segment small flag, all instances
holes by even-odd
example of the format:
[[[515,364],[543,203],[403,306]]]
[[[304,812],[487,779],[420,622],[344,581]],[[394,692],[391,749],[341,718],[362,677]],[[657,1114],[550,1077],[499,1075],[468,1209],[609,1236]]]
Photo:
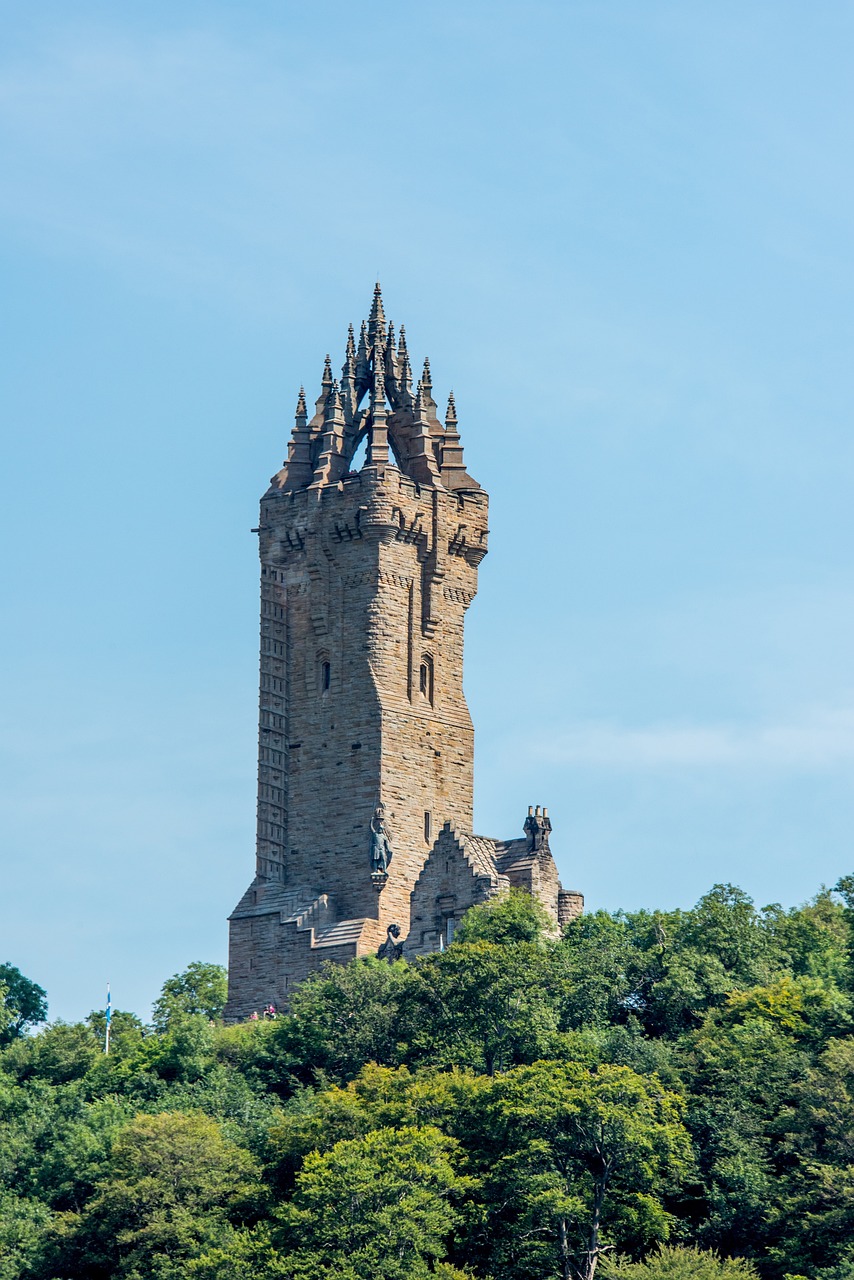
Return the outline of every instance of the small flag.
[[[108,982],[107,986],[106,1017],[105,1046],[104,1050],[105,1054],[109,1054],[111,1023],[111,998],[110,985]]]

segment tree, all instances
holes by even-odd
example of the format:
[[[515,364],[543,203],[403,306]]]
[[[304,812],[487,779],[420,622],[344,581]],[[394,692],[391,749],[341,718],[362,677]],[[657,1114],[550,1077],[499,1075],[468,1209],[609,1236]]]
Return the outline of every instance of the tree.
[[[553,1052],[558,1031],[558,1003],[551,991],[553,952],[534,943],[495,944],[487,940],[450,946],[445,952],[426,956],[414,966],[414,979],[406,994],[405,1012],[412,1031],[413,1057],[444,1065],[465,1066],[492,1075],[519,1062],[529,1062]]]
[[[497,1237],[502,1234],[502,1220],[516,1214],[514,1229],[489,1260],[498,1275],[539,1277],[557,1274],[564,1280],[593,1280],[601,1258],[616,1247],[635,1249],[667,1238],[671,1222],[664,1206],[664,1195],[689,1158],[688,1137],[682,1123],[682,1101],[654,1078],[647,1079],[624,1067],[604,1065],[593,1071],[568,1063],[541,1062],[513,1070],[493,1082],[494,1146],[486,1151],[487,1195],[500,1214],[491,1222]]]
[[[722,1258],[713,1252],[685,1246],[671,1247],[664,1246],[641,1263],[624,1260],[609,1262],[602,1268],[609,1280],[695,1280],[757,1280],[757,1272],[750,1262],[740,1258]]]
[[[329,1078],[342,1083],[355,1077],[367,1061],[396,1066],[405,1052],[407,1031],[401,1006],[404,995],[414,979],[412,967],[402,961],[391,964],[368,956],[345,966],[328,964],[295,989],[287,1016],[275,1021],[267,1046],[284,1092],[295,1083],[312,1083],[319,1078]]]
[[[396,1280],[418,1280],[431,1274],[431,1263],[445,1258],[452,1232],[460,1219],[459,1200],[470,1188],[470,1182],[456,1173],[453,1162],[459,1144],[433,1127],[407,1127],[375,1130],[361,1138],[337,1142],[328,1152],[308,1154],[298,1177],[292,1204],[284,1215],[286,1241],[293,1251],[296,1276],[333,1276],[355,1280],[370,1276],[394,1276]]]
[[[482,941],[500,944],[519,942],[535,943],[547,937],[555,931],[554,922],[537,899],[524,891],[512,889],[507,893],[501,894],[485,903],[472,906],[465,914],[455,937],[455,943],[470,943]]]
[[[46,990],[24,976],[18,968],[9,963],[0,965],[0,1048],[25,1034],[26,1029],[45,1021],[48,1011]]]
[[[158,1031],[165,1031],[175,1019],[188,1015],[202,1015],[211,1021],[221,1018],[227,999],[227,971],[222,965],[193,961],[184,972],[175,975],[164,983],[159,996],[153,1007],[153,1024]]]
[[[47,1274],[140,1278],[180,1280],[187,1260],[198,1255],[207,1247],[228,1243],[232,1234],[232,1219],[239,1223],[252,1218],[261,1196],[257,1166],[248,1152],[226,1138],[217,1122],[205,1115],[165,1112],[158,1115],[140,1114],[117,1133],[108,1165],[82,1213],[65,1221],[65,1233],[58,1238]]]

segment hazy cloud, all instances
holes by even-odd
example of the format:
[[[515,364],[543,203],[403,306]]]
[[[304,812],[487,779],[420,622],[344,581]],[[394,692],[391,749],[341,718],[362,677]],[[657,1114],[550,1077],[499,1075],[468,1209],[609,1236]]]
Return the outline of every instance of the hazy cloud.
[[[854,706],[835,708],[820,708],[788,722],[747,726],[663,724],[636,727],[592,721],[555,736],[544,735],[531,745],[531,754],[555,763],[620,769],[729,767],[804,770],[833,767],[854,761]]]

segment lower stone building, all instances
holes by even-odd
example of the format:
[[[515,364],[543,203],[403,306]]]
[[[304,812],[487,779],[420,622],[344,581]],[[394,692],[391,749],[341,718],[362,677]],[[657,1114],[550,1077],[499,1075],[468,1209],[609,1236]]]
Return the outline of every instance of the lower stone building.
[[[538,895],[558,926],[582,909],[581,895],[562,890],[550,849],[547,811],[531,808],[520,839],[496,840],[472,835],[474,732],[463,690],[464,619],[477,590],[478,568],[487,551],[488,498],[465,465],[453,394],[440,422],[428,360],[415,388],[403,325],[396,338],[377,285],[369,317],[357,339],[351,325],[341,377],[334,380],[328,355],[312,417],[301,389],[287,458],[262,498],[258,532],[261,567],[261,614],[256,874],[230,917],[228,1019],[242,1018],[270,1004],[285,1005],[294,986],[324,963],[375,953],[416,955],[446,945],[467,907],[513,885]]]

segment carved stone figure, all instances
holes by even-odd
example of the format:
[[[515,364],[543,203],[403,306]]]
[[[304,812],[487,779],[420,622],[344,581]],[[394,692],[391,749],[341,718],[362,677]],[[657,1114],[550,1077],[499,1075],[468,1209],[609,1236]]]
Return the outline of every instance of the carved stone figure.
[[[381,875],[386,874],[393,855],[391,844],[384,823],[384,807],[381,803],[377,807],[371,820],[371,871],[373,875]]]
[[[386,939],[379,947],[377,953],[378,958],[386,960],[390,963],[403,957],[403,943],[398,941],[401,931],[399,924],[393,923],[388,926]]]

